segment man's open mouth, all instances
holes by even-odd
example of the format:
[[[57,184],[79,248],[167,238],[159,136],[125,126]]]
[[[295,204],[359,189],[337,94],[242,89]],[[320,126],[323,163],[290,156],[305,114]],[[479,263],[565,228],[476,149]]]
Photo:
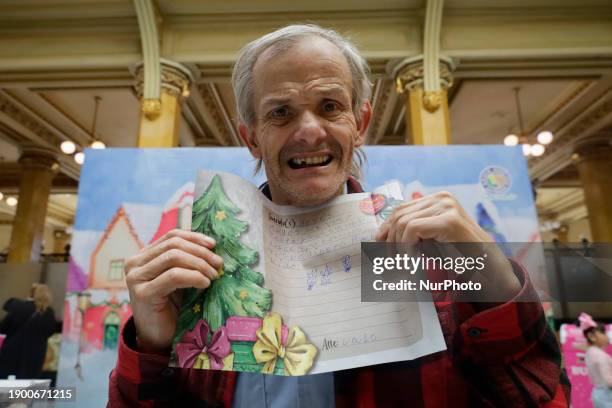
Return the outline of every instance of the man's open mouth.
[[[333,159],[332,155],[323,155],[319,156],[300,158],[293,158],[288,161],[289,166],[293,169],[298,169],[310,167],[325,166],[329,164]]]

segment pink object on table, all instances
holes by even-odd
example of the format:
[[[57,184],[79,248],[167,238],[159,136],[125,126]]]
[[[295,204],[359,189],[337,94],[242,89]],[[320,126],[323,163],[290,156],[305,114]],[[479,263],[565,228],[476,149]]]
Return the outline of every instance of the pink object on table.
[[[4,341],[6,336],[4,334],[0,334],[0,348],[2,348],[2,345]]]
[[[262,319],[254,317],[232,316],[226,320],[226,327],[227,335],[230,341],[250,341],[254,342],[257,341],[256,332],[258,329],[262,327]],[[284,325],[281,326],[281,343],[285,345],[288,334],[288,328]]]

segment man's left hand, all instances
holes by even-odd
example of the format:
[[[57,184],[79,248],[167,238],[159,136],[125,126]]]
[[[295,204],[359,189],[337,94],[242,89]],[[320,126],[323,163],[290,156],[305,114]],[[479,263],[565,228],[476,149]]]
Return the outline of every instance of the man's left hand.
[[[375,237],[377,241],[405,243],[413,245],[422,240],[432,240],[442,243],[495,243],[492,237],[485,231],[470,217],[451,193],[447,192],[440,192],[400,204],[380,227]],[[481,282],[484,290],[489,297],[510,300],[520,291],[521,285],[513,270],[511,263],[496,245],[485,245],[481,246],[487,257],[487,268],[475,279]]]

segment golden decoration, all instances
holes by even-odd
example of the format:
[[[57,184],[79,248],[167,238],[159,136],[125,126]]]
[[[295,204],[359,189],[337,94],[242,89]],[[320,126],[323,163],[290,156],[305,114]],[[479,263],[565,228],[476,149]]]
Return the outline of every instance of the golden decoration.
[[[192,309],[193,311],[193,313],[199,313],[201,310],[201,308],[199,304],[195,304]]]
[[[221,221],[228,217],[227,216],[225,212],[226,211],[220,210],[221,211],[217,211],[215,215],[215,219]]]
[[[239,296],[242,300],[246,299],[248,296],[248,292],[246,290],[242,290],[241,292],[240,290]]]
[[[223,265],[217,270],[218,276],[219,277],[220,277],[224,274],[224,270]]]
[[[192,368],[199,369],[211,369],[210,360],[208,354],[204,353],[200,353],[196,359]],[[233,371],[234,353],[230,353],[230,354],[226,356],[223,360],[223,366],[222,371]]]
[[[438,108],[442,105],[443,97],[444,96],[442,91],[426,91],[423,95],[423,104],[426,110],[431,113],[435,112]]]
[[[400,94],[418,89],[424,89],[425,69],[423,59],[415,59],[411,58],[408,61],[401,63],[395,72],[396,91]],[[454,69],[454,64],[450,61],[443,59],[439,59],[439,80],[440,88],[447,91],[453,84],[452,70]]]
[[[281,328],[282,322],[279,313],[269,313],[263,320],[263,325],[256,333],[258,339],[253,347],[253,353],[258,363],[265,363],[261,373],[268,374],[273,374],[277,358],[282,358],[284,363],[284,373],[289,376],[302,375],[306,374],[311,368],[318,351],[316,347],[308,342],[304,333],[299,327],[295,326],[290,328],[285,347],[281,342]]]
[[[161,112],[161,99],[143,99],[141,108],[143,113],[148,120],[153,120],[160,116]]]

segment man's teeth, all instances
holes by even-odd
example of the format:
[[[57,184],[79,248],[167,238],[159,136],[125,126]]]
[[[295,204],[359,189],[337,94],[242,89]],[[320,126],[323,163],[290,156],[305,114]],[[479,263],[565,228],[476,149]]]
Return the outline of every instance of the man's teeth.
[[[304,164],[309,165],[314,165],[323,163],[329,160],[330,156],[329,155],[325,155],[325,156],[314,157],[302,158],[295,158],[291,159],[292,163],[299,166]]]

